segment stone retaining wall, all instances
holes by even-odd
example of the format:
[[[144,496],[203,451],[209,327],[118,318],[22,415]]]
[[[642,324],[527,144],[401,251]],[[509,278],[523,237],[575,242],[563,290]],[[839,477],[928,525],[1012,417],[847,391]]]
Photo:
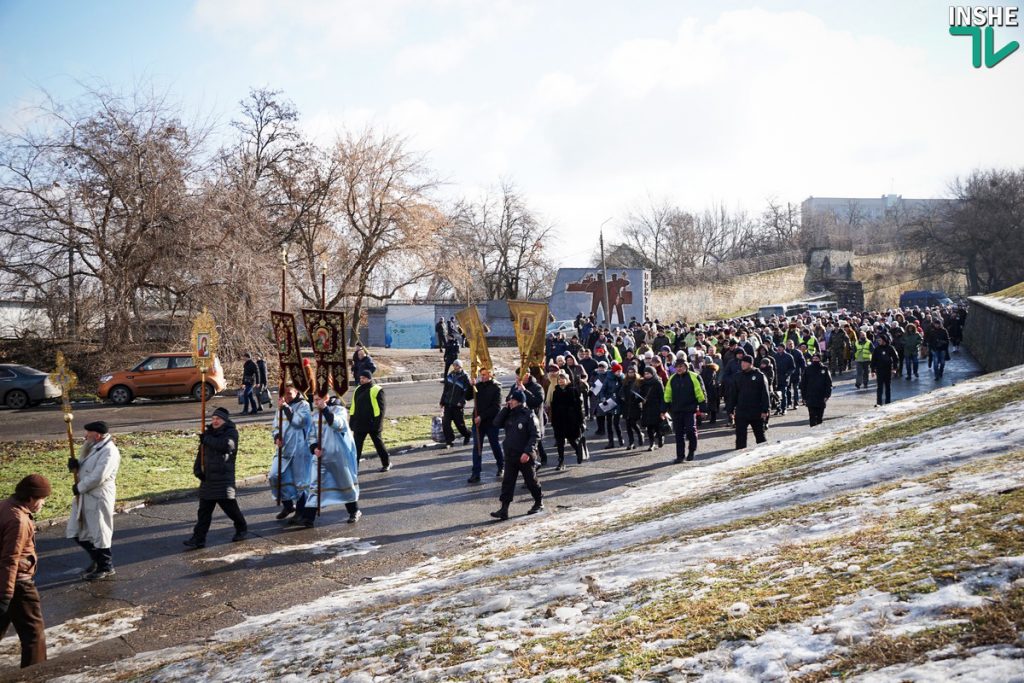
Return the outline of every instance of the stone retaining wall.
[[[804,299],[805,295],[805,280],[806,266],[802,264],[730,278],[717,282],[655,289],[651,293],[651,317],[664,322],[679,320],[695,321],[721,318],[755,311],[764,304]]]
[[[1024,364],[1024,312],[1015,312],[997,297],[976,296],[970,298],[970,307],[964,334],[964,344],[987,372],[991,372],[1022,364]]]

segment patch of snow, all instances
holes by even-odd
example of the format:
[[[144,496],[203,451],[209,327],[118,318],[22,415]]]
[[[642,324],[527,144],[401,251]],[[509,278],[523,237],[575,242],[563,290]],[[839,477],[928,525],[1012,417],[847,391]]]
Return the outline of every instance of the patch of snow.
[[[137,629],[137,623],[145,616],[142,608],[130,607],[70,620],[46,629],[47,654],[49,658],[90,647],[101,642],[129,634]],[[0,666],[18,666],[20,662],[20,645],[17,637],[9,637],[0,642]],[[9,636],[14,636],[12,627],[9,627]]]
[[[218,562],[229,564],[244,561],[258,561],[270,556],[291,553],[308,552],[313,555],[331,555],[331,557],[318,561],[323,564],[329,564],[345,557],[363,555],[378,549],[375,543],[362,541],[358,538],[344,537],[340,537],[303,544],[281,545],[267,549],[254,549],[215,557],[199,558],[198,561],[207,563]]]
[[[939,658],[920,664],[891,666],[847,679],[852,682],[861,683],[891,683],[895,681],[904,681],[918,683],[975,683],[982,681],[993,683],[1001,682],[1020,683],[1024,678],[1024,648],[1009,646],[992,646],[978,649],[965,658]]]
[[[711,575],[719,562],[741,560],[756,573],[784,546],[812,543],[855,531],[902,512],[962,502],[966,496],[990,494],[1024,482],[1024,471],[968,472],[954,468],[1011,452],[1024,443],[1024,402],[918,436],[844,453],[826,462],[803,466],[801,478],[783,483],[767,482],[756,491],[583,538],[577,530],[604,525],[676,500],[727,490],[734,474],[751,465],[802,452],[832,435],[848,437],[876,426],[880,415],[891,422],[918,410],[937,408],[983,389],[1024,379],[1024,367],[1000,375],[963,383],[842,421],[812,436],[746,451],[731,459],[634,488],[604,506],[570,510],[488,535],[462,554],[445,559],[432,558],[406,570],[292,608],[255,617],[213,635],[212,644],[236,643],[245,650],[230,661],[183,655],[181,648],[140,654],[115,666],[121,672],[163,665],[157,680],[267,678],[273,662],[273,677],[309,676],[311,662],[332,673],[321,680],[338,680],[353,666],[381,680],[504,679],[521,676],[512,657],[529,639],[560,635],[575,637],[634,608],[658,582],[687,582],[695,597],[722,579]],[[819,665],[841,646],[858,642],[886,630],[943,622],[946,609],[982,604],[973,590],[983,579],[991,590],[1019,575],[1016,558],[1005,558],[981,577],[970,577],[907,600],[874,589],[861,592],[802,623],[781,626],[752,641],[725,643],[698,658],[676,658],[666,671],[713,676],[713,680],[784,680],[794,669]],[[847,504],[784,522],[744,527],[725,533],[701,533],[702,529],[792,506],[830,499],[845,493],[855,494]],[[446,669],[433,666],[429,651],[441,635],[437,620],[443,617],[447,636],[470,648],[462,663]],[[912,481],[885,495],[865,492],[879,483],[921,477],[940,470],[954,470],[942,487]],[[861,567],[851,556],[838,556],[832,570],[855,574]],[[809,564],[792,569],[788,576],[813,575],[829,570]],[[574,668],[540,672],[537,680],[581,674]],[[644,645],[658,651],[686,641],[664,639]],[[273,549],[269,554],[310,550],[319,543]],[[398,633],[411,633],[412,645],[397,655],[392,649],[405,638]],[[250,553],[207,560],[229,562],[252,558]],[[533,549],[538,539],[563,541],[553,547]],[[914,544],[895,543],[890,548],[893,555]]]

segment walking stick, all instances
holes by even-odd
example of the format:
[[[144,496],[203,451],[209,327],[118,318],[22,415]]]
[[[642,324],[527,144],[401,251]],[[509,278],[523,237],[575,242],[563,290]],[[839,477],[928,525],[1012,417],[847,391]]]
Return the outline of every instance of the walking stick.
[[[55,385],[59,386],[62,392],[61,397],[62,402],[63,418],[66,425],[66,433],[68,442],[70,458],[75,458],[75,452],[72,423],[73,419],[70,402],[70,392],[77,384],[77,375],[67,367],[65,358],[62,352],[58,351],[56,357],[57,361],[54,372],[50,374],[50,379]],[[74,475],[74,484],[79,484],[79,471],[75,468]]]
[[[319,519],[321,512],[322,490],[323,432],[323,410],[326,409],[326,401],[329,391],[330,379],[328,379],[328,384],[324,389],[320,395],[325,401],[324,407],[319,411],[318,422],[318,437],[317,442],[321,451],[320,455],[317,459],[317,505],[316,514]],[[321,309],[325,311],[327,307],[326,286],[327,264],[326,256],[322,262],[321,279]]]
[[[283,473],[283,446],[284,426],[283,419],[284,411],[281,403],[286,389],[286,370],[283,360],[280,364],[279,402],[278,413],[278,436],[279,440],[278,449],[277,505],[283,505],[282,483]],[[286,313],[286,284],[287,262],[287,244],[282,246],[281,259],[281,311]]]
[[[276,505],[283,505],[282,492],[283,464],[283,446],[284,426],[283,419],[284,411],[282,401],[285,393],[286,369],[283,363],[279,365],[281,378],[279,388],[278,425],[278,438],[279,442],[277,448],[278,471]]]

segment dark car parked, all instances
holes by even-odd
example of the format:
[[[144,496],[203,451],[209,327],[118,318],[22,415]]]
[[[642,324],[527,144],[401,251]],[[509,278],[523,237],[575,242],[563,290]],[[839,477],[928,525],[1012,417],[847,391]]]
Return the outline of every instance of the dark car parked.
[[[8,408],[19,409],[36,405],[45,400],[61,397],[61,389],[51,382],[47,373],[23,365],[11,364],[0,364],[0,399]]]
[[[920,290],[910,290],[901,294],[899,304],[901,308],[918,307],[948,306],[953,304],[953,302],[944,291]]]

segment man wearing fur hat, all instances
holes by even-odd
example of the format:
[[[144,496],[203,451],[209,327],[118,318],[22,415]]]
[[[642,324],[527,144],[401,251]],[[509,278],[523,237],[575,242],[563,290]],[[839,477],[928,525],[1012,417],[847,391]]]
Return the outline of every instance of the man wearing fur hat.
[[[120,463],[120,453],[109,432],[107,424],[102,421],[95,421],[84,425],[85,439],[80,449],[78,458],[68,458],[68,470],[77,474],[77,483],[72,486],[74,498],[65,536],[74,540],[89,554],[91,562],[81,577],[90,581],[107,578],[116,574],[112,562],[112,540],[114,507],[116,499],[116,478]]]
[[[41,510],[52,490],[49,481],[40,474],[32,474],[23,478],[17,485],[13,496],[0,503],[0,639],[5,634],[9,625],[13,624],[20,640],[21,648],[20,665],[24,668],[46,660],[45,630],[39,594],[33,581],[38,561],[34,540],[36,528],[33,515]]]
[[[213,413],[210,424],[200,438],[202,453],[198,453],[194,465],[194,474],[200,480],[199,497],[200,501],[196,524],[191,537],[183,543],[190,548],[201,548],[205,546],[206,537],[212,521],[213,510],[218,505],[233,522],[236,530],[231,542],[238,542],[247,538],[247,524],[235,496],[235,465],[239,435],[228,411],[223,407],[218,407]]]

